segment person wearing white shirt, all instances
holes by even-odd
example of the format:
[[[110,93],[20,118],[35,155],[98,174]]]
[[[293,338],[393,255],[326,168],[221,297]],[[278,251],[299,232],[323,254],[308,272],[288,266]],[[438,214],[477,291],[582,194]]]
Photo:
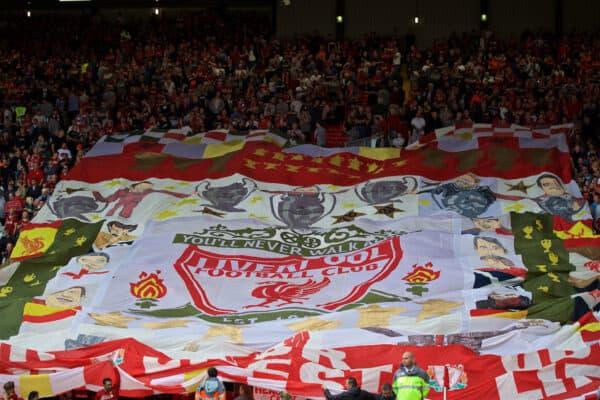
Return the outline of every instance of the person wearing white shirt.
[[[409,144],[416,142],[425,134],[425,130],[426,122],[422,115],[422,113],[419,109],[411,121],[411,126],[412,130],[410,139]]]

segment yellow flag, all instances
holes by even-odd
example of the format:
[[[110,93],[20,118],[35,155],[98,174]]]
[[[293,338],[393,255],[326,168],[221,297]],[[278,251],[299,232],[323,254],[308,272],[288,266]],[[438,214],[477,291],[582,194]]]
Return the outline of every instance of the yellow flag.
[[[56,223],[44,224],[32,224],[21,231],[17,242],[11,254],[11,259],[18,261],[39,256],[45,253],[54,241],[60,222]]]

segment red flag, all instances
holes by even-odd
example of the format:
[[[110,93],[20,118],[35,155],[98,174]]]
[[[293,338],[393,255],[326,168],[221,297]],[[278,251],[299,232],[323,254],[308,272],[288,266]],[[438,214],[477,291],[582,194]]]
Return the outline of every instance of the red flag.
[[[450,384],[448,366],[446,365],[445,364],[444,368],[443,387],[449,390],[450,388]]]

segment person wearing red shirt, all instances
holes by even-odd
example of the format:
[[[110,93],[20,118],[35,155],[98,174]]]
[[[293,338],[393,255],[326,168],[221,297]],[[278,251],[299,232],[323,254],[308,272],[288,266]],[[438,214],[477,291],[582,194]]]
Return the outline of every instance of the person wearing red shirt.
[[[262,116],[258,123],[258,128],[261,129],[269,129],[272,125],[272,121],[270,116]]]
[[[11,210],[6,214],[4,226],[4,230],[10,234],[11,236],[15,234],[17,228],[18,222],[19,224],[18,216],[14,210]]]
[[[96,393],[95,400],[118,400],[119,398],[118,387],[113,387],[112,378],[103,378],[103,389]]]
[[[35,167],[40,165],[42,161],[42,158],[37,147],[33,147],[33,153],[29,155],[26,157],[26,161],[27,165],[30,170],[35,168]]]
[[[13,381],[9,381],[5,383],[3,387],[5,392],[5,396],[4,397],[0,397],[0,399],[5,400],[19,400],[19,398],[16,393],[15,390],[15,386]]]
[[[4,211],[5,209],[5,214],[8,215],[12,209],[16,214],[17,214],[21,212],[23,210],[24,204],[23,200],[18,197],[13,193],[11,192],[9,195],[8,201],[5,204]]]
[[[43,182],[44,180],[44,175],[43,171],[39,168],[39,164],[35,161],[31,169],[27,175],[27,183],[30,187],[32,185],[34,180],[39,183]]]

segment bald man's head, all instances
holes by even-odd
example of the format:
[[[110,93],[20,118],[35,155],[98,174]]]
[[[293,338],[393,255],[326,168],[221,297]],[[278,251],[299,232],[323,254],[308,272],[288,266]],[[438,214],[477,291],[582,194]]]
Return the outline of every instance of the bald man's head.
[[[410,369],[411,368],[414,366],[414,357],[413,353],[409,352],[405,352],[402,357],[402,363],[405,367]]]

